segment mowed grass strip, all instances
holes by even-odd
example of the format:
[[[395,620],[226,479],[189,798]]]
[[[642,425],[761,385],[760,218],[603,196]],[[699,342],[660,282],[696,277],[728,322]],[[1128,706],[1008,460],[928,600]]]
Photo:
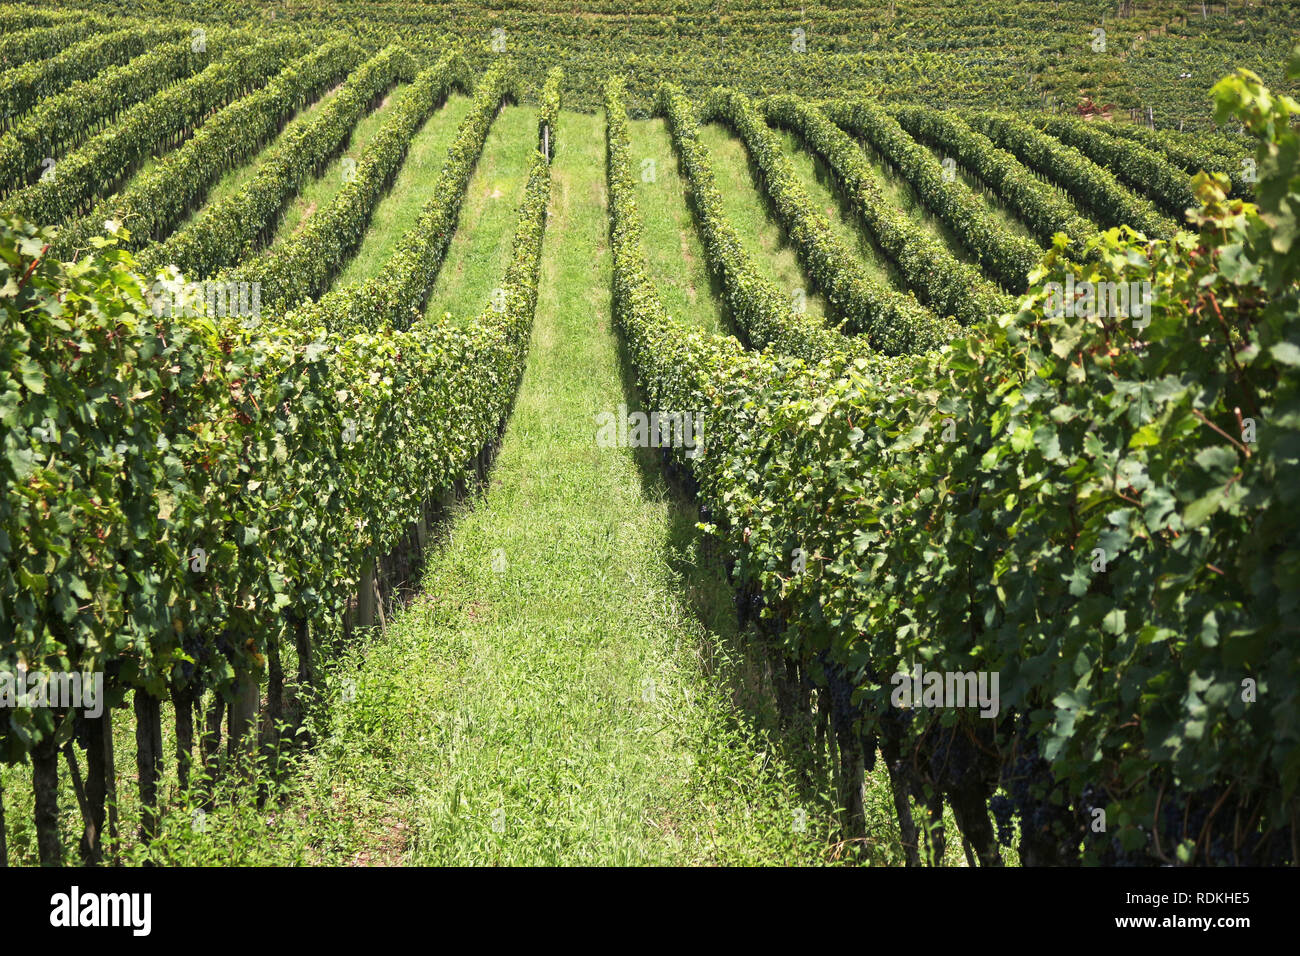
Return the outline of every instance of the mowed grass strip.
[[[303,817],[329,836],[320,849],[322,860],[430,864],[604,864],[815,863],[825,861],[832,810],[824,799],[802,796],[793,772],[735,705],[723,648],[736,625],[723,571],[700,549],[694,508],[665,486],[655,452],[597,445],[596,415],[630,404],[610,317],[608,223],[605,201],[602,117],[567,113],[561,116],[538,310],[529,365],[487,490],[463,505],[428,563],[421,596],[339,671],[356,679],[354,700],[336,704],[333,732],[322,744]]]
[[[949,157],[944,150],[926,143],[918,139],[917,142],[928,150],[941,165],[949,159],[953,159],[952,170],[957,180],[961,182],[977,195],[985,207],[1006,229],[1014,234],[1036,241],[1034,234],[1017,216],[1013,209],[1001,200],[995,191],[986,185],[975,175],[966,169],[953,157]]]
[[[700,126],[700,139],[709,151],[725,212],[746,250],[762,274],[790,297],[803,290],[807,313],[824,320],[827,311],[824,297],[813,290],[813,285],[802,270],[794,246],[787,241],[779,223],[769,210],[767,201],[756,182],[744,142],[719,122]]]
[[[401,93],[408,87],[409,83],[397,83],[374,109],[360,119],[354,128],[342,153],[328,165],[322,173],[308,181],[285,210],[271,244],[276,245],[298,231],[301,225],[315,210],[328,204],[344,185],[343,164],[345,160],[358,161],[365,147],[386,121],[389,107],[400,101]]]
[[[527,371],[487,488],[460,505],[427,554],[421,593],[382,630],[358,631],[340,657],[318,660],[329,717],[311,725],[314,744],[259,803],[257,785],[232,774],[212,805],[201,808],[176,792],[170,707],[164,713],[165,766],[160,834],[148,847],[135,839],[134,740],[129,710],[116,713],[117,790],[123,809],[123,862],[197,865],[586,864],[821,864],[859,851],[865,862],[899,863],[902,859],[883,762],[867,778],[869,840],[855,849],[836,843],[825,749],[778,733],[763,659],[739,631],[726,575],[696,529],[697,507],[664,481],[658,450],[600,447],[596,416],[637,406],[612,325],[602,116],[564,112],[558,124],[554,180],[535,326]],[[10,862],[35,862],[29,767],[0,768],[10,813]],[[75,859],[77,803],[63,774],[61,813],[69,863]],[[286,647],[286,673],[295,672],[291,647]]]
[[[426,122],[412,139],[405,158],[389,191],[374,210],[368,230],[357,253],[335,281],[336,288],[363,281],[378,273],[395,250],[402,237],[417,221],[425,203],[430,199],[460,124],[467,114],[472,103],[472,97],[453,95]],[[335,165],[336,191],[342,187],[342,162],[351,155],[354,159],[360,156],[346,153]]]
[[[714,292],[705,252],[689,205],[688,184],[679,169],[666,121],[661,118],[631,121],[629,130],[633,160],[638,163],[637,200],[643,214],[646,261],[659,296],[670,314],[693,327],[715,332],[727,328],[722,300]]]
[[[279,145],[281,140],[303,124],[311,121],[327,103],[333,99],[343,84],[339,83],[326,93],[298,111],[285,125],[279,134],[273,138],[245,164],[227,172],[209,191],[202,206],[179,223],[174,231],[178,231],[213,204],[228,200],[257,175],[267,159]]]
[[[280,133],[273,137],[246,163],[227,172],[208,192],[204,202],[204,206],[230,196],[252,178],[278,139],[293,125],[306,121],[336,94],[341,86],[340,82],[310,103],[300,109],[289,119]],[[140,177],[153,171],[163,157],[174,149],[170,144],[162,144],[142,160],[135,172],[119,187],[118,192],[124,192]],[[192,214],[177,225],[177,231],[192,219]]]
[[[773,127],[773,132],[789,159],[796,175],[817,210],[827,218],[833,232],[847,248],[855,250],[866,273],[881,282],[891,284],[898,289],[906,291],[908,286],[896,267],[878,249],[868,230],[858,221],[855,213],[839,192],[829,168],[816,156],[806,148],[795,133]]]
[[[952,255],[959,260],[979,267],[978,259],[967,248],[957,235],[937,216],[929,211],[911,185],[868,141],[854,136],[881,184],[885,198],[911,220],[917,227],[945,246]]]
[[[431,315],[446,313],[461,321],[472,321],[489,304],[494,289],[500,286],[509,264],[514,230],[530,166],[537,149],[537,109],[532,106],[506,106],[492,124],[463,200],[455,232],[426,307]]]

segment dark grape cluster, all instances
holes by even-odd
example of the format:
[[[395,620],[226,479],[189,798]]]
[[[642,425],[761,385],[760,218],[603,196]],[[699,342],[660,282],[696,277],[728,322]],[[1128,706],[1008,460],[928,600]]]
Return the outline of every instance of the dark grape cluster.
[[[1093,809],[1104,808],[1109,796],[1105,788],[1091,783],[1084,786],[1081,793],[1079,803],[1080,808],[1089,814]]]
[[[1034,782],[1041,776],[1046,768],[1045,762],[1039,759],[1033,740],[1028,740],[1017,755],[1009,771],[1004,776],[1004,782],[1013,807],[1018,814],[1024,815],[1035,801],[1031,792]]]
[[[1011,847],[1014,834],[1013,824],[1014,808],[1011,800],[1003,794],[997,793],[989,800],[989,809],[993,817],[996,827],[998,843],[1005,847]]]
[[[671,482],[679,488],[689,497],[693,499],[698,497],[698,484],[693,471],[679,462],[671,447],[664,447],[660,449],[661,461],[665,471]]]
[[[198,635],[186,632],[181,643],[181,648],[190,659],[180,663],[178,669],[183,684],[187,684],[193,680],[197,671],[211,664],[214,648],[229,659],[234,651],[225,632],[220,632],[212,644],[204,640]]]
[[[852,700],[853,684],[844,668],[824,651],[819,653],[818,659],[822,666],[831,703],[831,718],[836,734],[846,736],[852,732],[853,724],[863,716],[860,709]]]
[[[724,569],[729,584],[735,586],[737,582],[737,564],[735,560],[729,558],[724,561]]]
[[[1253,809],[1222,802],[1223,792],[1215,787],[1192,792],[1176,791],[1163,795],[1156,824],[1162,855],[1171,858],[1179,845],[1191,840],[1197,849],[1192,863],[1217,866],[1281,866],[1291,862],[1291,830],[1289,826],[1261,831]],[[1146,852],[1154,855],[1154,840]]]
[[[903,733],[911,727],[915,719],[915,711],[910,708],[887,707],[880,713],[878,718],[882,726],[887,727],[896,733]]]
[[[764,606],[764,601],[761,594],[756,587],[750,585],[735,591],[734,600],[736,605],[739,624],[743,628],[752,622],[757,622]]]
[[[1022,715],[1015,721],[1013,758],[1002,766],[1000,782],[1010,805],[1009,812],[1019,817],[1021,838],[1020,849],[1021,863],[1027,865],[1056,865],[1077,860],[1079,839],[1083,831],[1083,823],[1070,808],[1066,794],[1051,772],[1050,765],[1041,757],[1037,739],[1030,730],[1027,719]],[[1009,810],[1002,808],[1001,812],[1006,816]]]
[[[976,750],[967,735],[959,728],[938,727],[929,733],[928,766],[931,778],[945,790],[959,786],[963,779],[975,770]]]
[[[1152,862],[1144,847],[1140,849],[1132,850],[1125,849],[1119,837],[1113,837],[1110,842],[1111,854],[1104,861],[1107,865],[1124,868],[1148,865]],[[1139,832],[1146,833],[1142,828],[1138,827]]]
[[[1091,827],[1095,811],[1100,810],[1104,811],[1111,798],[1108,790],[1104,787],[1090,782],[1082,790],[1076,803],[1079,811],[1083,818],[1085,826]]]

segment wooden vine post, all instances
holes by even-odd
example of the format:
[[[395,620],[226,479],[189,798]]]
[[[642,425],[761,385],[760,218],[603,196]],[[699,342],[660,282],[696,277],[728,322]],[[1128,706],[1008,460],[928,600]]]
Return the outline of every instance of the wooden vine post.
[[[42,866],[58,866],[63,862],[58,830],[58,749],[52,738],[46,738],[32,748],[34,814],[37,833],[38,856]]]
[[[173,690],[173,700],[175,707],[176,753],[178,783],[182,790],[188,789],[190,771],[193,755],[194,728],[193,724],[194,704],[194,696],[193,687],[187,686]]]
[[[133,695],[133,704],[136,721],[137,769],[140,798],[142,809],[141,840],[147,843],[156,835],[159,821],[157,808],[158,784],[163,764],[161,729],[161,712],[160,701],[142,689],[137,689]]]
[[[252,757],[255,752],[259,694],[259,683],[255,673],[250,669],[237,674],[233,688],[233,694],[229,709],[228,726],[228,754],[232,761],[240,761],[242,772],[249,776],[252,772]]]
[[[108,852],[110,862],[116,865],[119,851],[117,809],[116,770],[113,740],[113,710],[106,702],[103,716],[99,724],[100,738],[97,742],[91,734],[91,746],[99,745],[103,762],[105,802],[107,807]]]
[[[267,687],[266,746],[270,756],[274,756],[280,750],[283,718],[283,704],[284,678],[280,650],[279,635],[272,633],[267,638],[268,683]]]
[[[79,848],[82,862],[93,866],[103,860],[103,837],[105,825],[105,804],[108,792],[107,757],[103,745],[104,732],[101,726],[110,720],[111,710],[105,705],[103,713],[97,718],[84,717],[84,730],[79,736],[79,741],[85,749],[87,768],[82,809],[84,826]],[[70,772],[76,773],[74,752],[69,751]]]
[[[358,591],[357,608],[357,626],[369,627],[374,625],[376,617],[375,580],[375,559],[368,556],[362,566]]]
[[[418,551],[422,554],[426,551],[428,544],[428,524],[427,517],[428,507],[427,502],[421,504],[419,515],[415,523],[414,529]]]

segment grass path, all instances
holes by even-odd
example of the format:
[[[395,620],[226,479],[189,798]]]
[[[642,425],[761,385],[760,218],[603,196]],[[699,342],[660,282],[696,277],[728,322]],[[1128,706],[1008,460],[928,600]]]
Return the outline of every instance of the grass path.
[[[959,164],[955,164],[955,171],[958,179],[978,196],[987,211],[995,217],[1006,229],[1014,234],[1036,242],[1037,240],[1030,228],[1018,218],[1016,212],[1010,206],[1003,202],[994,190],[986,185],[975,175]],[[949,158],[942,149],[928,144],[918,139],[918,143],[928,150],[938,163],[942,163]]]
[[[279,132],[271,136],[267,141],[247,162],[226,171],[204,195],[201,205],[192,212],[182,217],[168,235],[180,231],[215,203],[229,198],[254,177],[283,137],[292,129],[311,120],[329,102],[336,96],[343,83],[339,83],[302,107],[291,116]],[[117,189],[117,193],[124,193],[157,169],[164,157],[183,147],[184,143],[174,149],[164,146],[158,148],[148,155]]]
[[[218,180],[208,192],[201,207],[178,223],[173,233],[183,228],[215,204],[228,200],[253,179],[284,140],[288,136],[316,118],[322,109],[336,97],[344,83],[340,82],[322,95],[304,106],[291,117],[278,134],[274,136],[246,163],[228,171]]]
[[[375,108],[361,117],[350,133],[349,140],[341,154],[326,165],[321,174],[307,181],[285,210],[271,244],[279,243],[296,232],[303,220],[310,216],[316,209],[328,204],[341,189],[344,183],[342,164],[345,159],[358,160],[366,146],[382,126],[389,115],[389,110],[409,84],[399,82],[393,86]]]
[[[906,291],[906,282],[895,266],[877,247],[871,234],[863,225],[846,199],[841,197],[829,168],[792,132],[773,127],[772,131],[782,146],[798,179],[816,208],[830,223],[832,231],[848,249],[855,250],[866,273],[881,282]]]
[[[488,306],[493,289],[499,287],[509,264],[514,229],[537,139],[537,108],[530,106],[506,106],[492,123],[463,201],[455,232],[429,298],[428,312],[435,315],[446,312],[463,321],[471,321]]]
[[[752,174],[746,147],[743,141],[720,122],[701,125],[699,137],[710,153],[725,212],[760,273],[788,295],[793,295],[796,289],[805,289],[807,313],[822,320],[828,312],[822,294],[812,292],[813,285],[803,271],[794,248],[786,239],[779,223],[769,211],[766,199]]]
[[[339,288],[364,280],[378,273],[388,261],[403,236],[418,220],[424,204],[430,199],[461,122],[469,112],[473,98],[453,94],[425,123],[412,139],[404,160],[390,189],[375,209],[362,244],[347,266],[335,280],[334,287]],[[336,170],[336,190],[341,189],[342,178],[341,171]]]
[[[696,507],[666,483],[655,452],[596,445],[596,414],[638,404],[628,385],[612,323],[602,117],[564,112],[558,124],[551,205],[531,352],[521,389],[487,487],[460,505],[428,555],[419,595],[380,632],[358,633],[341,657],[321,664],[331,714],[275,798],[261,806],[239,781],[206,813],[180,798],[169,758],[163,783],[161,833],[146,848],[124,824],[123,862],[196,865],[575,864],[818,864],[837,856],[825,753],[779,732],[764,667],[738,632],[730,587],[696,527]],[[866,862],[899,863],[901,856],[882,764],[868,777]],[[3,767],[13,861],[35,862],[28,770]],[[137,821],[132,723],[120,712],[114,726],[123,821]],[[65,774],[60,802],[69,863],[75,858],[76,806]],[[170,709],[164,708],[164,747],[174,752]]]
[[[637,200],[642,210],[644,227],[643,242],[650,274],[669,314],[697,328],[715,332],[728,328],[720,298],[712,293],[711,279],[705,254],[688,202],[686,180],[679,171],[671,138],[665,119],[632,120],[630,132],[632,154],[638,163],[653,162],[653,167],[641,167],[637,187]]]
[[[651,455],[596,446],[594,416],[627,400],[611,322],[601,117],[563,114],[534,338],[522,390],[486,493],[463,506],[427,567],[422,596],[366,647],[353,702],[337,706],[333,736],[323,742],[309,827],[319,842],[312,854],[328,861],[492,864],[798,863],[822,860],[830,814],[824,800],[800,801],[792,773],[734,706],[734,669],[722,651],[734,637],[734,616],[721,570],[701,556],[691,508],[669,492]]]
[[[968,249],[952,229],[926,207],[908,181],[865,139],[854,137],[858,143],[881,185],[885,198],[908,218],[922,231],[945,246],[956,259],[979,267],[977,258]]]

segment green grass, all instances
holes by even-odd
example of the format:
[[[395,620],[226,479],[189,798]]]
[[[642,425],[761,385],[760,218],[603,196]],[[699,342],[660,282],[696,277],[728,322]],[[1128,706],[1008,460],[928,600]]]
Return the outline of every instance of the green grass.
[[[486,494],[464,506],[426,572],[422,596],[367,651],[354,704],[341,709],[316,790],[338,806],[335,830],[345,857],[373,842],[376,816],[409,825],[389,846],[394,858],[413,863],[584,864],[815,862],[823,860],[830,809],[825,800],[801,797],[794,771],[733,707],[723,650],[735,626],[723,573],[701,550],[691,507],[667,489],[650,455],[597,447],[595,416],[626,400],[610,312],[602,131],[599,117],[564,114],[559,125],[554,187],[532,351],[520,395]],[[807,830],[796,829],[797,808],[808,814]]]
[[[906,282],[891,261],[878,249],[869,233],[861,223],[847,201],[839,192],[829,168],[814,154],[805,148],[798,136],[792,132],[773,128],[773,132],[782,145],[800,182],[804,187],[815,207],[829,221],[832,231],[846,247],[855,250],[866,273],[881,282],[906,290]]]
[[[147,849],[134,840],[134,761],[127,714],[116,715],[117,761],[127,861],[159,863],[818,864],[841,857],[831,842],[834,809],[809,743],[779,734],[763,662],[738,629],[726,575],[695,527],[696,508],[665,482],[654,451],[598,447],[595,416],[624,402],[635,408],[610,317],[610,268],[601,117],[566,112],[561,119],[536,321],[527,372],[488,486],[463,502],[429,554],[419,596],[381,631],[361,632],[325,677],[332,714],[281,790],[260,809],[247,786],[222,795],[211,813],[199,817],[178,796],[169,759],[161,836]],[[870,777],[867,805],[874,838],[862,849],[866,861],[900,861],[883,769]],[[33,862],[29,782],[23,767],[3,770],[14,857]],[[74,845],[75,804],[65,791],[63,809],[67,844]]]
[[[807,313],[823,320],[828,312],[822,294],[813,292],[813,285],[803,271],[794,248],[786,239],[765,198],[752,175],[747,150],[742,140],[721,124],[713,123],[701,126],[699,137],[710,153],[719,190],[722,195],[724,211],[759,272],[791,297],[797,289],[805,290]]]
[[[955,166],[956,178],[978,196],[984,206],[1007,230],[1016,235],[1035,241],[1034,233],[1016,216],[1014,211],[999,198],[997,194],[958,162]],[[921,145],[927,149],[941,165],[947,157],[942,149],[927,145],[918,140]]]
[[[138,795],[134,725],[129,705],[113,713],[113,729],[118,817],[119,863],[136,866],[147,861],[168,865],[216,866],[310,863],[311,829],[275,826],[282,813],[280,802],[259,807],[258,789],[263,783],[278,787],[261,771],[248,781],[236,774],[226,774],[216,789],[216,805],[203,811],[197,791],[183,792],[179,787],[176,770],[175,710],[168,702],[163,702],[161,723],[164,763],[159,785],[159,804],[162,809],[160,832],[152,844],[146,846],[137,838],[142,809]],[[28,765],[0,765],[10,865],[38,866],[31,769]],[[76,795],[63,757],[60,758],[58,805],[65,866],[80,865],[77,848],[82,826]],[[303,779],[289,774],[284,795],[291,804]],[[85,753],[77,746],[76,755],[84,773]],[[286,669],[292,674],[297,665],[286,660]],[[106,831],[101,837],[107,850],[110,837]]]
[[[230,199],[250,181],[254,178],[285,136],[309,122],[332,100],[341,87],[340,83],[300,110],[291,118],[280,133],[269,142],[245,164],[229,171],[209,190],[202,206],[194,213],[177,224],[176,231],[182,228],[205,209],[213,204]]]
[[[382,126],[389,115],[389,110],[409,84],[399,83],[390,90],[377,107],[361,118],[353,129],[348,142],[340,156],[329,163],[323,172],[306,183],[286,209],[281,219],[271,245],[279,243],[297,232],[302,222],[317,209],[328,204],[343,187],[342,161],[346,158],[358,160],[366,146]]]
[[[531,106],[506,106],[491,126],[481,155],[469,182],[459,215],[457,227],[427,305],[430,315],[446,312],[463,321],[471,321],[488,306],[493,290],[500,286],[510,261],[513,234],[528,172],[537,147],[537,109]]]
[[[307,121],[332,99],[343,83],[339,83],[290,117],[283,130],[275,136],[252,158],[245,164],[226,172],[209,191],[204,201],[205,206],[231,196],[256,175],[259,168],[263,164],[279,138],[286,134],[293,127]],[[129,188],[136,178],[152,171],[159,165],[161,158],[172,150],[166,146],[146,157],[138,168],[118,190],[123,191]],[[190,216],[177,225],[178,230],[194,217]]]
[[[859,138],[858,143],[869,163],[873,167],[885,198],[909,218],[925,233],[945,246],[952,255],[959,260],[979,267],[978,259],[970,252],[956,234],[924,205],[911,185],[868,142]]]
[[[714,332],[727,328],[722,301],[714,292],[705,254],[688,202],[688,184],[678,169],[670,134],[663,119],[633,121],[630,125],[630,143],[637,174],[637,200],[642,212],[647,266],[656,289],[669,314],[694,327]]]
[[[199,813],[176,786],[171,709],[165,706],[161,833],[149,847],[139,842],[133,735],[129,712],[117,712],[114,732],[124,862],[171,864],[820,864],[850,858],[883,865],[903,862],[884,763],[866,777],[867,840],[849,849],[836,843],[827,748],[809,726],[781,729],[775,710],[770,663],[752,633],[739,630],[724,570],[696,526],[696,506],[665,480],[656,451],[598,447],[596,414],[638,404],[610,319],[610,265],[602,117],[565,112],[558,123],[554,182],[532,346],[521,390],[488,484],[459,505],[432,545],[415,601],[392,614],[386,630],[359,631],[343,654],[322,668],[329,715],[311,723],[315,743],[259,804],[255,786],[230,777],[209,813]],[[35,863],[29,768],[1,767],[12,863]],[[60,802],[67,861],[75,862],[77,807],[65,771]],[[962,865],[960,841],[949,817],[948,865]],[[491,149],[516,146],[505,127]]]
[[[417,221],[425,203],[430,199],[460,124],[469,111],[472,101],[470,97],[454,95],[420,128],[412,139],[405,159],[389,191],[374,210],[368,231],[356,254],[335,281],[336,289],[362,281],[380,272],[403,236]],[[336,190],[342,187],[342,174],[335,169],[338,184]]]

